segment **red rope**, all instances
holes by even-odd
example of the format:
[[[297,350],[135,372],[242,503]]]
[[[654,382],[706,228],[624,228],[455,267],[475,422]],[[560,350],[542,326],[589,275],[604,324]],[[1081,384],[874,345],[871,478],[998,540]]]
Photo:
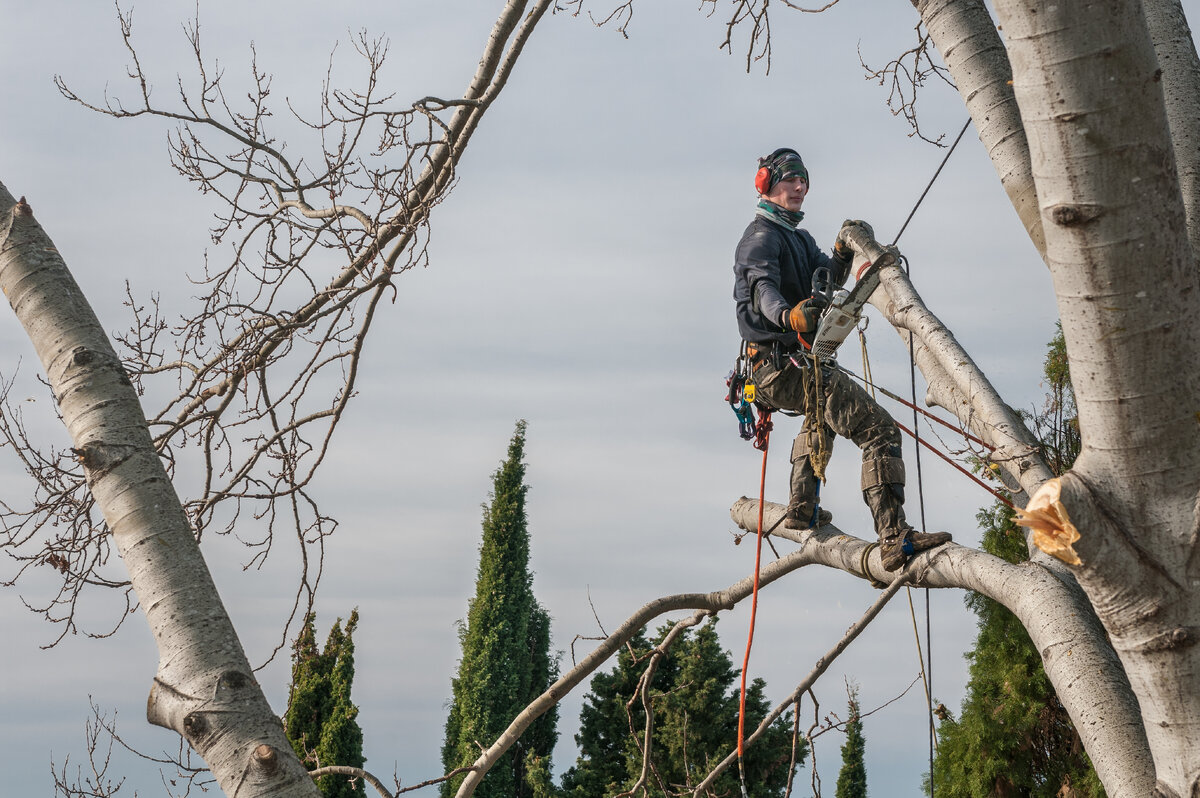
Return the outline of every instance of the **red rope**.
[[[950,423],[938,416],[887,390],[848,370],[842,369],[847,373],[859,380],[865,385],[882,393],[892,399],[921,414],[935,422],[961,435],[967,439],[982,446],[990,451],[994,451],[995,447],[991,445],[958,426]]]
[[[1009,499],[971,473],[957,462],[933,446],[925,440],[917,436],[910,430],[899,422],[895,422],[897,427],[904,432],[914,438],[916,442],[922,445],[958,470],[993,495],[1000,501],[1011,508],[1016,509]]]

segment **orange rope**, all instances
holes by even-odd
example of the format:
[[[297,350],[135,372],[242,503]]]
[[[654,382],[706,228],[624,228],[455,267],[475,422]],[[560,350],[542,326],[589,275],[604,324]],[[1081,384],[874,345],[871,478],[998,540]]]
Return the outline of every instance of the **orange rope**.
[[[761,446],[755,445],[763,451],[761,468],[755,562],[753,578],[752,601],[748,636],[741,675],[741,688],[739,710],[737,746],[739,769],[744,788],[745,777],[742,765],[744,742],[746,687],[748,664],[753,641],[757,607],[764,521],[765,487],[765,476],[770,434],[772,426],[769,420],[770,412],[764,412],[760,421]]]

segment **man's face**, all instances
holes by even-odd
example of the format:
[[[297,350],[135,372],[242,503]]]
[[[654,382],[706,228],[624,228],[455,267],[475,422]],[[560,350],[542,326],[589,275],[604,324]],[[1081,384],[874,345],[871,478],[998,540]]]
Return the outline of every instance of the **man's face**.
[[[800,211],[808,190],[808,181],[801,177],[793,177],[781,180],[765,194],[764,198],[790,211]]]

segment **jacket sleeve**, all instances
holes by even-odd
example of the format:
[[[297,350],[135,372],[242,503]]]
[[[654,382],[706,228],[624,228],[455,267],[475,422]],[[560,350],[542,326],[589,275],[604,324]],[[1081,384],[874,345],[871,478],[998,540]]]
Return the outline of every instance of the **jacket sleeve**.
[[[776,330],[786,329],[783,324],[783,315],[791,306],[782,295],[780,287],[781,277],[779,261],[782,244],[781,240],[765,229],[761,229],[743,239],[737,250],[735,267],[748,290],[754,310]]]

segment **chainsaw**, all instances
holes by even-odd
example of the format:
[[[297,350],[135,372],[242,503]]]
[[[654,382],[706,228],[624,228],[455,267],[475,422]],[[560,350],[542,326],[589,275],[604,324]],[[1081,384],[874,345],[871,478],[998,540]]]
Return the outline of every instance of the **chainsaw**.
[[[862,309],[879,284],[881,269],[898,264],[900,252],[894,247],[882,247],[864,227],[855,224],[843,226],[840,236],[855,251],[851,269],[856,281],[852,290],[835,289],[830,271],[825,267],[818,269],[813,278],[813,295],[825,295],[829,305],[821,316],[811,349],[812,354],[821,359],[833,360],[839,347],[862,317]]]

